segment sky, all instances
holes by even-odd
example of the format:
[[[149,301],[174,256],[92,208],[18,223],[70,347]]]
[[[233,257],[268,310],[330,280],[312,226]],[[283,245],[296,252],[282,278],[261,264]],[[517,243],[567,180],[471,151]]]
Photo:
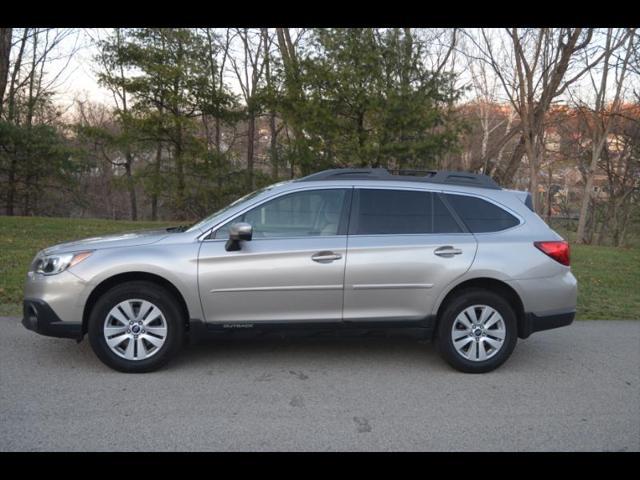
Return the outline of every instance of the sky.
[[[93,102],[113,105],[113,99],[111,93],[99,84],[96,71],[97,66],[93,59],[98,52],[98,41],[107,37],[109,29],[77,29],[73,34],[64,39],[59,48],[62,54],[58,60],[52,61],[49,70],[50,74],[64,68],[64,73],[56,84],[56,93],[55,100],[61,107],[63,111],[70,111],[76,99],[89,100]],[[461,76],[459,84],[470,83],[470,72],[468,68],[460,68],[465,63],[460,54],[457,61]],[[240,94],[240,88],[232,73],[228,73],[228,84],[235,93]],[[585,78],[581,86],[576,86],[575,90],[580,88],[588,94],[590,87],[590,82]],[[472,88],[465,96],[465,100],[469,100],[474,96]],[[501,88],[498,84],[497,92],[506,100]],[[70,57],[64,53],[75,52]],[[637,79],[633,80],[637,86]]]
[[[53,61],[49,68],[50,72],[58,71],[65,67],[65,72],[58,83],[56,90],[57,94],[55,100],[61,104],[66,105],[73,103],[75,98],[88,98],[95,102],[108,104],[112,102],[112,97],[108,90],[99,85],[97,75],[95,71],[96,66],[92,59],[98,53],[97,42],[107,31],[103,29],[79,29],[77,33],[64,39],[60,46],[61,52],[74,52],[70,59],[64,58]]]
[[[109,33],[110,29],[78,29],[77,33],[66,38],[60,43],[60,52],[76,52],[69,58],[62,58],[52,62],[49,68],[50,72],[57,72],[64,67],[65,73],[57,84],[55,100],[60,104],[63,110],[72,105],[76,99],[86,99],[96,103],[101,103],[112,105],[114,101],[111,92],[99,84],[96,70],[98,66],[93,59],[99,52],[98,42],[106,38]],[[241,91],[236,79],[232,75],[228,75],[228,83],[233,91],[239,95]]]

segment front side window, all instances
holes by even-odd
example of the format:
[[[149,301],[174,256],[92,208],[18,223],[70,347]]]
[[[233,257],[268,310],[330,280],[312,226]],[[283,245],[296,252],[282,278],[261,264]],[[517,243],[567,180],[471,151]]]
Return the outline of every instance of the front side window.
[[[495,232],[507,229],[515,226],[519,224],[519,220],[508,212],[494,204],[477,197],[462,195],[446,194],[446,199],[453,207],[471,233],[478,233]]]
[[[228,239],[228,229],[233,223],[244,222],[253,225],[253,239],[266,238],[318,236],[329,236],[338,234],[344,208],[346,189],[323,189],[297,192],[279,197],[250,210],[228,222],[216,232],[215,238]]]
[[[378,189],[359,189],[359,195],[358,206],[350,227],[350,234],[359,235],[398,234],[459,233],[463,231],[437,195],[431,192],[402,190]]]

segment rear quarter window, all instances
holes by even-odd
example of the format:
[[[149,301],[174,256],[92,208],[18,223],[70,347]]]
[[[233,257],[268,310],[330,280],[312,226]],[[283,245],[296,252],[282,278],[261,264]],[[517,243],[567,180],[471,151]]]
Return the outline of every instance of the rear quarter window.
[[[472,196],[449,194],[444,194],[447,200],[468,228],[473,233],[481,233],[502,231],[515,226],[520,223],[516,217],[500,207],[494,204],[477,197]]]

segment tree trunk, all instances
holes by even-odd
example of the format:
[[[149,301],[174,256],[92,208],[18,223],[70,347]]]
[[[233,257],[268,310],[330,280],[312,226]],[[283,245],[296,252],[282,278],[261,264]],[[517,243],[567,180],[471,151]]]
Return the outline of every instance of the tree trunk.
[[[553,173],[552,166],[551,162],[549,163],[548,174],[547,190],[546,205],[546,220],[547,224],[550,224],[552,213],[552,196],[551,192],[552,188],[552,177]]]
[[[540,211],[540,202],[538,188],[538,170],[539,160],[538,138],[534,137],[533,131],[529,131],[529,134],[525,133],[525,144],[529,167],[530,178],[529,187],[532,198],[532,203],[533,211],[537,213]],[[525,125],[525,132],[529,130]]]
[[[500,147],[496,156],[495,164],[494,169],[500,168],[499,167],[502,162],[502,159],[506,145],[507,145],[508,141],[505,141]],[[505,136],[506,136],[513,132],[512,127],[513,120],[515,115],[513,111],[510,111],[507,122],[505,132]],[[490,167],[487,160],[487,170],[490,171]]]
[[[176,203],[177,215],[179,219],[184,219],[185,193],[184,168],[183,159],[182,130],[180,124],[177,128],[176,144],[175,149],[176,174],[177,182],[177,196]]]
[[[2,114],[4,103],[4,96],[8,79],[12,36],[12,28],[0,28],[0,117]]]
[[[538,181],[538,175],[537,166],[535,160],[529,162],[530,172],[530,191],[532,198],[532,203],[534,212],[538,212],[540,208],[539,202]]]
[[[29,29],[25,28],[24,30],[20,48],[14,65],[9,89],[9,93],[7,101],[7,107],[8,109],[7,118],[9,122],[13,122],[15,115],[15,91],[17,78],[22,65],[22,59],[27,41]]]
[[[25,27],[22,39],[20,49],[14,65],[9,88],[9,93],[7,101],[8,108],[7,115],[7,121],[13,122],[15,115],[15,92],[17,77],[20,70],[29,30]],[[14,216],[14,209],[16,189],[17,171],[17,152],[14,152],[11,156],[9,167],[8,176],[6,214],[10,216]]]
[[[130,206],[130,216],[132,221],[137,221],[138,217],[137,212],[137,206],[135,185],[132,173],[133,156],[127,148],[126,156],[125,169],[125,173],[127,182],[127,186],[129,194]]]
[[[270,115],[271,156],[272,166],[272,176],[275,181],[277,181],[279,176],[279,162],[277,146],[277,139],[276,118],[276,114],[273,110]]]
[[[254,153],[255,131],[255,114],[252,112],[250,112],[248,121],[247,144],[247,179],[248,187],[252,192],[254,189]]]
[[[14,152],[11,156],[10,164],[8,174],[7,197],[6,210],[6,215],[13,216],[14,214],[15,192],[16,188],[15,182],[16,180],[17,160],[16,155]]]
[[[31,70],[29,76],[29,85],[27,103],[27,109],[25,119],[25,124],[28,132],[31,132],[35,110],[35,106],[37,99],[37,95],[35,91],[36,87],[36,78],[38,43],[38,32],[36,31],[33,36],[32,45],[32,57]],[[28,217],[31,213],[31,194],[33,187],[32,179],[33,173],[38,167],[34,168],[33,162],[37,161],[28,150],[26,157],[23,161],[23,169],[25,173],[25,181],[23,215]]]
[[[587,242],[585,243],[591,244],[593,243],[594,235],[597,224],[597,202],[595,198],[592,198],[591,213],[588,231],[587,236]]]
[[[626,234],[628,224],[630,218],[632,201],[628,201],[625,206],[622,215],[622,226],[618,237],[616,247],[620,247],[624,246],[624,241]]]
[[[592,149],[592,156],[587,175],[584,192],[581,205],[579,217],[579,221],[576,236],[576,243],[580,244],[583,243],[587,243],[585,236],[586,219],[592,194],[594,177],[604,141],[601,141],[598,145],[594,145]]]
[[[488,107],[484,106],[481,115],[481,124],[483,135],[482,134],[481,151],[481,158],[484,158],[488,160],[486,156],[489,138],[489,126],[488,111]],[[486,162],[483,168],[483,173],[486,173],[487,167]]]
[[[162,146],[161,142],[158,142],[156,153],[156,158],[154,166],[154,181],[151,198],[151,221],[157,221],[158,217],[158,186],[157,184],[160,177],[161,160],[162,150]]]
[[[513,186],[515,174],[520,166],[521,159],[525,153],[525,139],[524,134],[522,134],[519,141],[514,150],[505,169],[501,171],[496,171],[496,180],[500,185],[507,186]]]
[[[365,167],[370,165],[370,159],[365,158],[363,151],[364,147],[365,140],[364,119],[364,112],[359,112],[357,116],[357,125],[358,147],[358,154],[360,166]]]
[[[219,155],[221,152],[221,121],[219,117],[215,117],[215,141],[216,151]]]
[[[289,145],[293,142],[295,145],[295,150],[301,149],[304,136],[300,125],[299,118],[300,112],[297,110],[304,100],[304,93],[300,79],[300,66],[295,46],[291,40],[290,34],[288,28],[276,28],[278,49],[280,50],[284,72],[284,76],[285,94],[288,101],[287,103],[293,107],[283,109],[280,113],[283,120],[288,127],[288,132],[287,136]],[[291,179],[295,177],[295,168],[294,161],[291,159],[290,170]],[[300,165],[301,169],[305,169],[306,165]]]

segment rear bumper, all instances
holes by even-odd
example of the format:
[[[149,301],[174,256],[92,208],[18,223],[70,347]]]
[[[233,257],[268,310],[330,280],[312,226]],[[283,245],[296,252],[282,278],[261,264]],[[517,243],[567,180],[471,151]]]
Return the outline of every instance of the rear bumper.
[[[506,282],[519,294],[522,303],[524,311],[536,314],[538,317],[575,312],[577,305],[577,280],[570,270],[567,269],[561,274],[549,277],[529,279],[510,280]]]
[[[573,322],[576,312],[572,310],[572,312],[550,315],[540,316],[530,313],[526,314],[520,323],[518,330],[518,336],[524,339],[529,337],[532,333],[540,331],[547,330],[569,325]]]
[[[82,325],[78,322],[65,322],[60,319],[46,301],[35,299],[25,299],[23,302],[23,314],[22,325],[26,328],[42,335],[63,338],[70,338],[78,340],[82,339]]]

